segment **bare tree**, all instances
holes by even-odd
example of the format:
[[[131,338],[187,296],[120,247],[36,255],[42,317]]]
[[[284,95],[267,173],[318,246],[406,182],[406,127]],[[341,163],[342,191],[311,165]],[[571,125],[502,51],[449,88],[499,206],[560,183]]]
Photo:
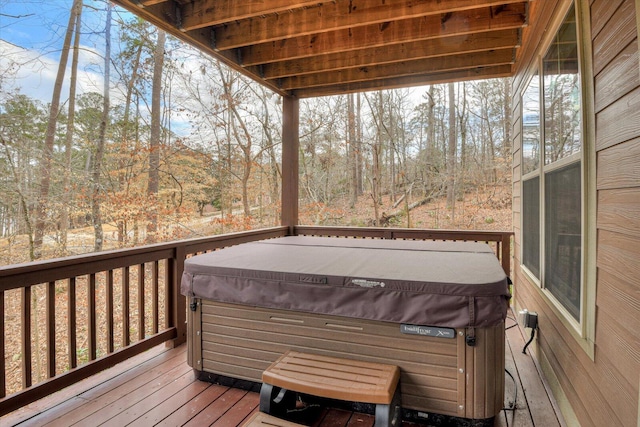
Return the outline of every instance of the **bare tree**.
[[[449,125],[447,157],[447,206],[454,211],[455,207],[455,177],[456,155],[456,145],[457,147],[456,134],[455,89],[453,82],[448,84],[449,114]]]
[[[40,189],[36,211],[36,216],[34,236],[34,247],[32,259],[40,258],[42,254],[43,237],[46,229],[49,204],[49,193],[51,177],[51,171],[54,143],[60,103],[60,97],[68,59],[72,36],[77,14],[80,13],[80,9],[82,4],[81,0],[74,0],[68,22],[62,49],[57,75],[55,80],[50,109],[43,150],[39,163],[39,169],[41,173],[40,185]]]
[[[60,234],[61,251],[65,254],[67,247],[67,237],[69,225],[69,215],[71,195],[70,186],[72,167],[71,163],[72,157],[74,128],[75,108],[78,67],[79,53],[79,46],[81,30],[82,0],[81,0],[76,18],[71,72],[66,135],[65,140],[65,166],[63,172],[63,179],[62,208],[60,220]]]
[[[103,243],[104,238],[102,226],[101,201],[101,174],[106,137],[106,131],[109,120],[110,101],[109,92],[109,83],[111,56],[111,43],[110,39],[111,29],[111,4],[106,2],[107,11],[105,33],[104,83],[103,90],[103,107],[95,153],[91,183],[92,189],[91,203],[92,207],[92,221],[94,233],[94,251],[102,251]]]
[[[129,141],[132,125],[138,128],[138,121],[131,122],[131,108],[132,100],[137,89],[136,84],[141,72],[143,51],[148,44],[147,31],[148,25],[141,21],[135,20],[132,22],[120,24],[121,36],[125,41],[125,48],[119,53],[118,58],[122,68],[120,76],[126,88],[124,107],[120,129],[121,129],[117,177],[116,192],[128,199],[129,188],[128,181],[130,177],[130,157],[128,153],[131,148]],[[126,242],[128,209],[124,208],[118,210],[114,218],[117,226],[118,246],[123,247]]]
[[[158,218],[157,201],[159,189],[160,138],[161,130],[161,107],[162,73],[164,62],[164,47],[166,36],[164,31],[158,30],[157,42],[154,57],[154,67],[152,85],[151,132],[150,130],[149,153],[149,164],[147,194],[150,204],[150,208],[148,213],[147,236],[147,242],[155,241],[158,228]]]

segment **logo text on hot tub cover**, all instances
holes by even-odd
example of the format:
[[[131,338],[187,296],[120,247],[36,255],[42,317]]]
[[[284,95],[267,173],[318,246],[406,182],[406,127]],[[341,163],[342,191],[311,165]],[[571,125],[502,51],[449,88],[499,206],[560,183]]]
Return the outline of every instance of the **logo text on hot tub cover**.
[[[455,330],[450,328],[445,328],[426,326],[417,325],[401,324],[401,333],[408,334],[426,336],[448,338],[455,338]]]
[[[354,284],[361,287],[373,288],[376,287],[385,287],[385,282],[367,280],[363,279],[353,279],[352,282]]]

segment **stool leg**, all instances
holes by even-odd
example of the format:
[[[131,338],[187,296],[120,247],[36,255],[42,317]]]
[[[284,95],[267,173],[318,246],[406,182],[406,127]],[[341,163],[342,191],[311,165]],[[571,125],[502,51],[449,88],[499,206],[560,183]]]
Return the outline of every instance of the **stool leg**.
[[[275,387],[270,384],[263,383],[261,387],[260,396],[260,412],[277,416],[281,416],[285,415],[288,409],[293,409],[295,406],[296,394],[288,390],[279,387]]]
[[[259,407],[260,411],[267,414],[271,414],[271,407],[273,391],[273,386],[269,384],[263,383],[261,387],[260,396],[260,403]]]
[[[375,427],[399,427],[401,423],[401,396],[399,386],[395,392],[390,404],[376,404],[375,411]]]

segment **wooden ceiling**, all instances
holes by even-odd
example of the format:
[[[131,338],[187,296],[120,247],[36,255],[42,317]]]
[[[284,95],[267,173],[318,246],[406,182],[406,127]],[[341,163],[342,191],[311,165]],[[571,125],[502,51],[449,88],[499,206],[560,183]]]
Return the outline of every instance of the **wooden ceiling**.
[[[256,0],[114,0],[120,5],[184,41],[210,54],[278,93],[300,98],[464,80],[511,76],[515,68],[516,52],[520,45],[522,29],[528,24],[529,0]]]

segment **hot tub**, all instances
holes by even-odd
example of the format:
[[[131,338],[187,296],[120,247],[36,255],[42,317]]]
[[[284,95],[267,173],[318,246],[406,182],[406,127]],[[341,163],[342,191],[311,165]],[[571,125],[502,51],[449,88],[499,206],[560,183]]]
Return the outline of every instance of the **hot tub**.
[[[402,405],[407,419],[419,419],[443,415],[480,420],[492,419],[503,407],[504,381],[504,325],[509,297],[507,277],[489,246],[481,243],[350,239],[293,236],[248,243],[186,259],[181,289],[190,299],[188,362],[197,372],[259,382],[263,370],[288,349],[397,365],[401,368]]]

